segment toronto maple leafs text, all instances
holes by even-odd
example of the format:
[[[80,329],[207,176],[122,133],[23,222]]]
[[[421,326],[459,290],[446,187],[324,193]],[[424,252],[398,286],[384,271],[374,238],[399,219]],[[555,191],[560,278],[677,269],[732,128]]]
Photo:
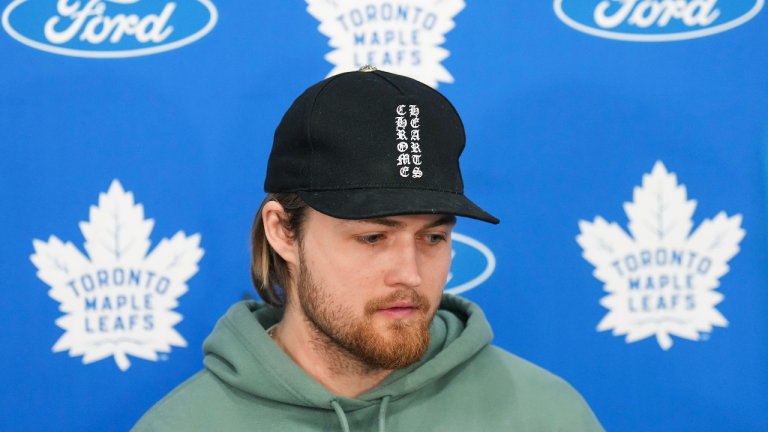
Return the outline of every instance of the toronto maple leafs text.
[[[383,70],[411,77],[436,88],[439,82],[454,82],[453,76],[439,63],[450,55],[441,45],[445,42],[445,34],[456,26],[452,18],[465,7],[464,0],[402,0],[398,1],[370,0],[363,3],[356,0],[307,0],[309,13],[321,22],[319,31],[330,38],[329,45],[335,49],[324,57],[335,66],[328,76],[348,71],[356,70],[366,64],[373,65]]]
[[[612,264],[620,277],[626,280],[629,293],[627,309],[632,313],[640,311],[650,312],[656,310],[672,310],[683,307],[690,310],[695,308],[694,276],[698,275],[705,276],[709,270],[712,263],[711,259],[694,251],[659,248],[653,250],[647,249],[627,254],[622,260],[615,260]]]
[[[118,267],[107,270],[103,269],[98,270],[93,274],[87,273],[66,283],[77,297],[82,298],[84,303],[85,319],[84,326],[87,333],[101,332],[106,333],[117,331],[130,332],[140,327],[144,330],[152,330],[154,326],[153,321],[153,302],[155,296],[162,296],[166,293],[171,282],[169,278],[148,270]]]

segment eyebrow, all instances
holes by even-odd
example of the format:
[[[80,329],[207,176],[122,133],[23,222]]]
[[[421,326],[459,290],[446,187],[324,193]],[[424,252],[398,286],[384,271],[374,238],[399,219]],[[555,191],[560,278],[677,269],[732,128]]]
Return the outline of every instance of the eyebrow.
[[[393,228],[405,228],[405,223],[398,221],[385,218],[373,218],[371,219],[367,219],[356,221],[362,223],[370,223],[374,224],[381,225]],[[428,229],[444,225],[452,225],[456,223],[456,217],[453,215],[444,215],[435,221],[421,228],[421,230]]]
[[[455,215],[442,215],[438,220],[423,227],[422,229],[428,229],[444,225],[455,225],[457,221]]]

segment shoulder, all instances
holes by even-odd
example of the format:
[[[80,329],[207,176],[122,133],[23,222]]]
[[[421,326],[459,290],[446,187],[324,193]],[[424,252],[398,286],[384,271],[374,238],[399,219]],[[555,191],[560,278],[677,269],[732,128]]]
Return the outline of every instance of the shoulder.
[[[215,426],[218,417],[232,409],[225,406],[218,406],[217,401],[226,400],[225,393],[232,393],[228,387],[205,368],[191,377],[177,387],[153,406],[137,423],[130,431],[135,432],[154,432],[178,430],[206,430],[204,424],[199,423],[213,423],[209,426]]]
[[[478,367],[493,373],[486,375],[491,379],[503,381],[507,383],[514,383],[516,387],[529,390],[535,393],[545,393],[551,397],[550,393],[561,394],[568,397],[578,396],[577,392],[566,381],[550,372],[530,362],[493,345],[487,345],[473,360],[472,367]]]
[[[568,426],[563,430],[576,431],[603,431],[598,421],[582,396],[565,380],[530,362],[492,345],[488,345],[484,348],[462,367],[455,378],[483,404],[499,405],[508,413],[514,411],[525,418],[524,424],[542,426],[547,425],[547,430]]]

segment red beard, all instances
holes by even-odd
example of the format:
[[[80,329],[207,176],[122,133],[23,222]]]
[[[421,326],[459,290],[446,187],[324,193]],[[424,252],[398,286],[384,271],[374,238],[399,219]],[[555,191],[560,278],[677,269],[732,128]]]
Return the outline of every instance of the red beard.
[[[298,296],[300,305],[309,323],[332,343],[370,369],[375,370],[391,370],[404,368],[420,360],[429,346],[431,339],[429,327],[436,311],[430,313],[431,308],[428,300],[413,290],[399,290],[381,298],[374,299],[366,303],[363,317],[358,317],[355,312],[339,304],[335,304],[326,288],[314,281],[302,258],[298,278]],[[386,330],[377,330],[373,323],[375,313],[387,305],[399,300],[410,300],[416,309],[415,313],[407,319],[394,321],[387,326]]]

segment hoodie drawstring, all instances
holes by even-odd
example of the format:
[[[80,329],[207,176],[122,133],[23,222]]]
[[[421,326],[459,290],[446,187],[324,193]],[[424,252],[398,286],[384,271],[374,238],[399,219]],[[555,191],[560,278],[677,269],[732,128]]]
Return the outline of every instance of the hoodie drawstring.
[[[332,399],[331,405],[335,411],[341,424],[343,432],[350,432],[348,422],[345,414],[338,401]]]
[[[337,400],[332,400],[331,405],[336,413],[340,423],[342,427],[342,432],[350,432],[348,421],[344,412]],[[385,432],[385,423],[386,409],[391,398],[392,397],[388,395],[383,398],[380,405],[379,414],[379,432]]]
[[[383,398],[380,406],[379,415],[379,432],[385,432],[385,419],[386,411],[388,403],[391,398],[392,397],[388,395]]]

